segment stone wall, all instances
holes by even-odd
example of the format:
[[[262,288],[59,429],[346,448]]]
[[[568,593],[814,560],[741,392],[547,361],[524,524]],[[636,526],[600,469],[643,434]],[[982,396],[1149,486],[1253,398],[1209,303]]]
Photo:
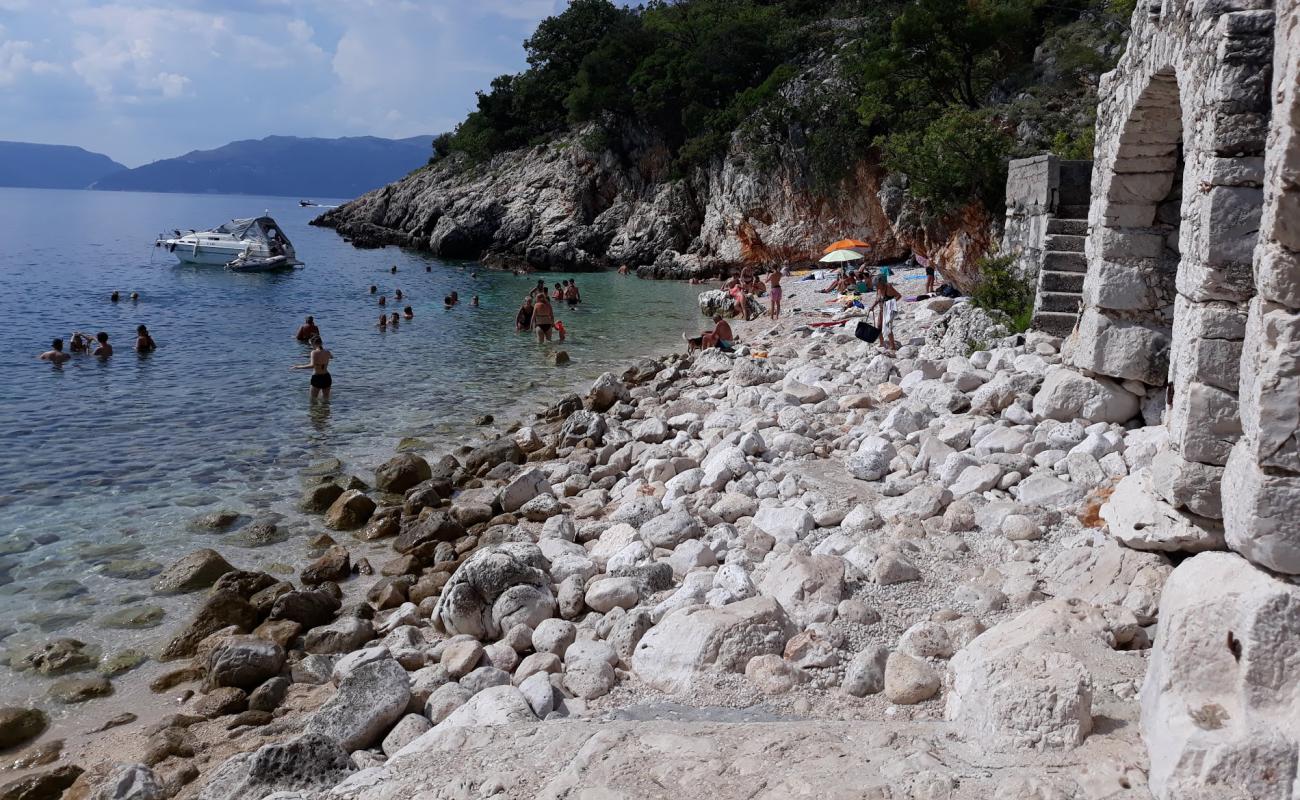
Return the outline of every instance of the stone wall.
[[[1086,371],[1127,381],[1129,390],[1144,392],[1155,405],[1165,396],[1164,420],[1170,430],[1170,455],[1157,487],[1166,502],[1186,509],[1189,496],[1206,497],[1206,486],[1217,484],[1240,431],[1237,386],[1248,305],[1254,292],[1250,264],[1263,203],[1263,151],[1269,116],[1273,12],[1264,8],[1239,11],[1260,2],[1168,2],[1136,12],[1132,39],[1116,70],[1103,77],[1099,111],[1082,316],[1068,355],[1072,364]],[[1192,510],[1210,517],[1222,516],[1215,501]]]
[[[1009,164],[1006,191],[1006,214],[1002,247],[1003,253],[1015,255],[1017,271],[1024,276],[1036,276],[1042,261],[1048,221],[1056,206],[1057,188],[1059,184],[1059,159],[1051,155],[1041,155],[1030,158],[1014,160]]]
[[[1150,786],[1157,800],[1221,797],[1291,800],[1300,796],[1300,574],[1300,311],[1300,0],[1165,0],[1138,8],[1128,48],[1114,72],[1102,79],[1082,316],[1067,346],[1068,361],[1084,372],[1113,377],[1145,396],[1144,409],[1161,406],[1168,444],[1145,471],[1121,480],[1109,505],[1154,510],[1189,542],[1236,552],[1199,554],[1176,567],[1161,599],[1158,634],[1142,694],[1142,730],[1151,759]],[[1192,549],[1167,540],[1168,550]]]
[[[1273,83],[1275,97],[1263,168],[1263,208],[1258,242],[1254,251],[1254,299],[1250,302],[1241,364],[1240,407],[1242,435],[1232,451],[1224,481],[1226,531],[1229,546],[1260,565],[1283,573],[1300,574],[1300,529],[1295,516],[1300,507],[1300,5],[1293,0],[1278,6]]]

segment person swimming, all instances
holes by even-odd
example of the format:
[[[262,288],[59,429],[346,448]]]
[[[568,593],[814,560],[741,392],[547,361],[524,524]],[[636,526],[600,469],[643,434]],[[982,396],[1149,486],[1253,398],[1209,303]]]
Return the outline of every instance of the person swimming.
[[[98,345],[93,354],[104,359],[113,355],[113,348],[109,341],[109,336],[106,332],[100,331],[95,335]]]
[[[390,273],[392,274],[396,274],[398,270],[397,266],[393,265],[390,269]]]
[[[89,352],[89,337],[79,332],[74,332],[71,337],[70,345],[69,349],[71,353],[85,353]]]
[[[315,323],[313,316],[308,315],[303,323],[297,331],[295,335],[296,340],[302,342],[307,343],[320,334],[319,329]]]
[[[39,360],[51,362],[56,365],[60,365],[70,359],[71,355],[63,351],[64,343],[61,338],[54,338],[51,343],[51,349],[42,353],[38,356]]]
[[[377,293],[377,287],[376,285],[372,285],[369,287],[369,291],[372,295]]]
[[[390,317],[390,325],[394,327],[398,326],[400,322],[400,316],[398,311],[392,311]]]
[[[129,299],[133,302],[138,302],[140,297],[138,292],[132,292]]]
[[[480,300],[478,294],[472,296],[471,303],[471,307],[478,308],[480,305]]]
[[[378,305],[382,307],[386,305],[386,296],[380,296],[378,301]]]
[[[394,296],[396,300],[401,301],[403,298],[403,291],[399,288],[395,290]]]
[[[381,329],[386,329],[387,325],[388,317],[384,312],[379,315],[378,327]]]
[[[413,319],[414,316],[412,307],[408,305],[404,307],[403,312],[404,318],[408,320]]]
[[[142,324],[137,326],[137,337],[134,348],[137,353],[150,353],[157,349],[157,345],[148,331],[146,326]]]

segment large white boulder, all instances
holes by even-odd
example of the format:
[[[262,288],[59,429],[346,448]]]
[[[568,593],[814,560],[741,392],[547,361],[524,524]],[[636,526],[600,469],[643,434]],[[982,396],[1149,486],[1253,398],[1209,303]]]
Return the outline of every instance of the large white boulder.
[[[814,528],[815,522],[811,514],[805,509],[795,506],[766,506],[759,509],[753,519],[754,527],[772,536],[777,542],[789,545],[803,538]]]
[[[848,458],[846,465],[850,474],[857,479],[867,481],[878,481],[889,472],[889,464],[896,455],[896,450],[892,443],[880,436],[868,436],[861,444],[856,452]]]
[[[1054,599],[1035,607],[980,634],[949,661],[950,683],[945,713],[963,739],[992,751],[1067,750],[1080,745],[1092,729],[1093,671],[1104,673],[1111,681],[1133,667],[1113,648],[1131,643],[1142,633],[1131,613],[1114,606],[1096,606],[1077,600]]]
[[[481,639],[495,639],[519,622],[534,627],[543,620],[555,615],[556,607],[549,574],[550,564],[537,546],[530,543],[508,542],[479,549],[458,568],[443,590],[432,616],[434,627],[449,634],[469,634]]]
[[[686,607],[671,613],[647,632],[637,644],[632,659],[632,669],[646,683],[663,691],[676,691],[686,688],[696,674],[704,672],[743,673],[748,661],[755,656],[782,653],[786,643],[797,631],[781,605],[774,598],[759,596],[718,608],[700,605]]]
[[[773,560],[767,568],[766,574],[759,584],[760,593],[774,598],[790,613],[795,613],[803,603],[814,601],[835,605],[844,597],[844,559],[833,555],[811,555],[804,546],[798,545]]]
[[[1118,484],[1106,503],[1101,506],[1100,515],[1107,524],[1111,535],[1131,548],[1143,550],[1196,552],[1224,548],[1225,542],[1221,523],[1179,511],[1158,496],[1153,486],[1150,468],[1145,468],[1123,478]]]
[[[1179,564],[1166,583],[1160,605],[1160,623],[1141,696],[1141,729],[1150,757],[1149,786],[1157,799],[1250,797],[1254,800],[1290,800],[1296,796],[1300,749],[1300,587],[1272,576],[1233,553],[1202,553]]]
[[[1054,419],[1067,422],[1079,418],[1094,422],[1108,422],[1123,423],[1137,415],[1139,410],[1139,399],[1111,380],[1104,378],[1091,378],[1068,368],[1058,366],[1049,370],[1032,404],[1032,410],[1036,417]]]

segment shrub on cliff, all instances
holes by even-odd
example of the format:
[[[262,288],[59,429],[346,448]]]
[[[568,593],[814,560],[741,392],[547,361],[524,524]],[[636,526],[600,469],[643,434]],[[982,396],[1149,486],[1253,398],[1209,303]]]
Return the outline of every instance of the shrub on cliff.
[[[1005,162],[1013,143],[996,118],[988,113],[954,107],[947,110],[923,128],[895,133],[882,139],[885,165],[891,169],[906,174],[910,181],[909,191],[913,198],[924,202],[932,213],[942,214],[971,199],[979,198],[987,209],[1001,208],[1005,179]]]
[[[1004,313],[1011,319],[1011,327],[1014,332],[1022,332],[1028,329],[1031,319],[1035,300],[1036,288],[1034,281],[1017,273],[1015,269],[1015,259],[1011,256],[991,256],[980,259],[978,263],[979,282],[971,294],[973,304],[986,310],[996,310]]]

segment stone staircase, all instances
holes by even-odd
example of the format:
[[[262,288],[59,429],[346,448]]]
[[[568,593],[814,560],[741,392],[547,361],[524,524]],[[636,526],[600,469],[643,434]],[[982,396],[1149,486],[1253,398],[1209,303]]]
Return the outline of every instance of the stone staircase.
[[[1083,286],[1087,265],[1084,247],[1087,231],[1088,206],[1084,205],[1062,205],[1048,222],[1045,248],[1038,278],[1037,295],[1031,327],[1061,337],[1069,336],[1076,324],[1081,305]]]

